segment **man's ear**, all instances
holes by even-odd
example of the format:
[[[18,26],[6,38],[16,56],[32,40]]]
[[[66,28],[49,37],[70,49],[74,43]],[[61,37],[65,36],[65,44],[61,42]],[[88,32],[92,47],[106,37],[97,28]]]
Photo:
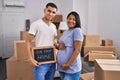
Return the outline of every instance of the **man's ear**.
[[[46,9],[45,7],[44,11],[44,13]]]

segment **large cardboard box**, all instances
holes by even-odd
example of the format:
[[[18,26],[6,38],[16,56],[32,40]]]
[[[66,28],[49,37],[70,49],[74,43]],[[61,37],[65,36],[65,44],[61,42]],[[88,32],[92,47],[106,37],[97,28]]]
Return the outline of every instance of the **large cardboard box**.
[[[81,74],[80,79],[81,80],[94,80],[94,72],[88,72],[90,73],[85,73]]]
[[[7,59],[6,64],[7,80],[34,80],[33,72],[33,68],[31,64],[30,65],[29,61],[25,60],[26,61],[17,61],[16,58],[12,57],[13,58]]]
[[[112,60],[100,59],[96,59],[95,64],[95,69],[94,73],[95,71],[94,79],[97,80],[120,80],[120,61],[118,60]]]
[[[88,61],[94,61],[96,59],[116,59],[117,57],[113,54],[109,54],[97,53],[90,53],[88,59]]]
[[[84,41],[84,46],[100,46],[100,35],[84,35],[84,40],[83,43]]]
[[[14,56],[15,56],[17,60],[28,60],[29,57],[28,54],[26,45],[25,40],[17,40],[19,41],[14,41]],[[33,47],[35,44],[33,40],[32,45]]]
[[[90,51],[113,51],[114,53],[112,54],[116,54],[116,51],[115,46],[95,46],[97,47],[93,46],[84,46],[84,55],[88,54]]]

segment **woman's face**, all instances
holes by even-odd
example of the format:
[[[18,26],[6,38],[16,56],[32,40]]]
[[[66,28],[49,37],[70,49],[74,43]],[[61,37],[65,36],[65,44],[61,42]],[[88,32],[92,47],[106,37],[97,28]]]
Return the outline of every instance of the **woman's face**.
[[[69,28],[70,29],[74,28],[76,24],[75,17],[75,16],[71,14],[67,19],[67,24]]]

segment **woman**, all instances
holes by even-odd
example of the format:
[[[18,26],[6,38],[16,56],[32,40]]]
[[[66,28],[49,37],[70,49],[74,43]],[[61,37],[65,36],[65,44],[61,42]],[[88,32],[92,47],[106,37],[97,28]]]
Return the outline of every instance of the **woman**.
[[[70,12],[67,17],[67,24],[69,29],[65,31],[64,32],[60,39],[59,38],[59,43],[55,45],[59,48],[57,56],[57,64],[58,70],[60,74],[61,79],[64,80],[79,80],[79,79],[81,72],[81,66],[82,66],[81,62],[81,58],[80,53],[82,45],[83,37],[83,35],[81,29],[81,25],[79,15],[77,12]]]

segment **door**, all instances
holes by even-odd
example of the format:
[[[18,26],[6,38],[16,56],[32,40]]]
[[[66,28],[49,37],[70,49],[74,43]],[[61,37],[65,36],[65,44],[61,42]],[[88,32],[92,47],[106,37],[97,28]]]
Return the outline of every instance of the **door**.
[[[24,26],[24,18],[23,13],[11,12],[3,12],[2,17],[3,33],[2,31],[3,35],[3,43],[2,41],[3,45],[2,47],[3,49],[3,55],[2,53],[3,58],[7,58],[13,56],[14,52],[14,40],[20,40],[20,31],[23,30]]]

